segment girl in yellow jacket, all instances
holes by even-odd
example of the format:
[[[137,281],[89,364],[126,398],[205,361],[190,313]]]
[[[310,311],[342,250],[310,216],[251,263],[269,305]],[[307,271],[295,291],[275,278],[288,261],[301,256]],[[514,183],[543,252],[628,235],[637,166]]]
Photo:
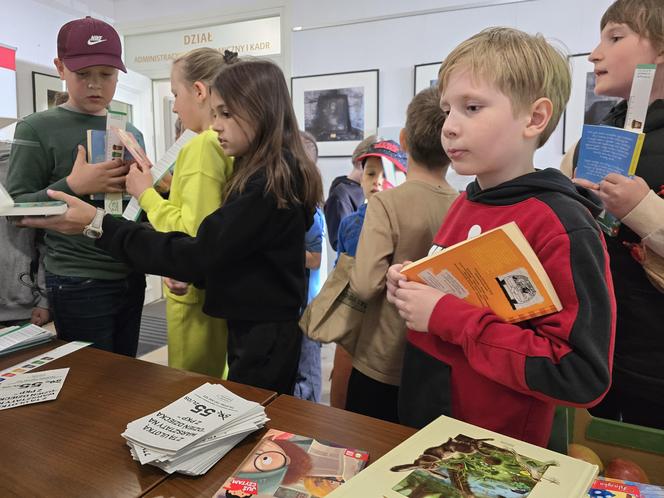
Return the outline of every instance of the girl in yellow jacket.
[[[184,146],[177,157],[168,200],[163,199],[154,188],[147,188],[138,199],[154,229],[162,232],[179,231],[195,236],[202,220],[221,205],[223,187],[232,170],[232,161],[225,154],[218,140],[217,133],[209,129],[212,122],[209,87],[223,63],[223,56],[219,51],[209,48],[199,48],[191,51],[174,61],[171,74],[171,87],[175,99],[173,111],[178,114],[183,129],[189,129],[200,134]],[[166,312],[168,327],[168,366],[188,370],[217,377],[226,378],[227,327],[225,320],[211,317],[203,313],[204,291],[189,284],[165,278]],[[151,185],[150,173],[146,172],[134,181]]]

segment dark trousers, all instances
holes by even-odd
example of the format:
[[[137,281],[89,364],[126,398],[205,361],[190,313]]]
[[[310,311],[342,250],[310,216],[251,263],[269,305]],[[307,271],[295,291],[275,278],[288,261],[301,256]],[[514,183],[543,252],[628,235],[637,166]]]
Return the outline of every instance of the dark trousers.
[[[398,423],[398,400],[399,386],[390,385],[375,380],[365,375],[353,367],[349,381],[346,402],[346,409],[353,412],[369,416],[391,422]]]
[[[145,275],[133,273],[127,277],[117,280],[108,280],[60,276],[47,273],[46,282],[49,300],[53,313],[56,330],[59,338],[68,341],[85,341],[92,342],[94,347],[104,350],[132,357],[136,355],[145,290]]]
[[[593,416],[613,420],[618,420],[628,423],[660,429],[664,429],[664,400],[658,392],[643,387],[648,385],[647,381],[635,382],[633,378],[627,378],[619,371],[614,370],[613,374],[612,385],[603,400],[589,411]],[[660,381],[660,392],[664,383]]]
[[[275,322],[263,322],[228,320],[228,350],[227,354],[229,370],[228,375],[229,380],[262,388],[275,391],[279,393],[292,395],[295,383],[299,359],[302,333],[296,320]]]

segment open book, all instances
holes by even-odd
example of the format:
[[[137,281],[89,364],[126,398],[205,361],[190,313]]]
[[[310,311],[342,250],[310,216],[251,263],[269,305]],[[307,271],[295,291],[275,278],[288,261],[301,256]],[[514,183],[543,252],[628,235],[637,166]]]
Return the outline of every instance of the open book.
[[[68,207],[64,202],[59,201],[29,202],[15,203],[12,198],[0,182],[0,216],[11,217],[36,216],[44,216],[64,214]]]
[[[513,323],[560,311],[562,305],[548,276],[532,248],[515,222],[511,222],[449,247],[433,255],[421,259],[404,267],[401,272],[410,280],[423,283],[458,297],[477,307],[489,307],[506,322]]]
[[[235,497],[256,495],[264,496],[308,498],[323,497],[355,476],[368,462],[368,454],[363,451],[341,447],[327,443],[320,442],[314,439],[285,432],[274,429],[270,429],[242,463],[224,483],[214,496],[218,498]]]
[[[380,497],[391,498],[418,497],[438,497],[461,498],[474,497],[491,498],[495,497],[562,498],[582,498],[599,472],[597,466],[454,419],[442,415],[386,454],[327,497],[332,498]]]

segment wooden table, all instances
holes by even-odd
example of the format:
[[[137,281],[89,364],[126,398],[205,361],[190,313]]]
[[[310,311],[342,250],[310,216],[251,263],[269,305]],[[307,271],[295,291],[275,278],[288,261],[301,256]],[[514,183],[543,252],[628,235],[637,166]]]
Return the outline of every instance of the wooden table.
[[[371,463],[416,432],[414,429],[314,403],[300,400],[290,396],[282,395],[265,407],[270,420],[266,428],[272,428],[329,441],[344,446],[369,451]],[[162,497],[212,497],[226,479],[240,464],[266,431],[265,428],[249,436],[223,458],[205,475],[198,477],[188,477],[175,474],[148,492],[146,496],[153,498]]]
[[[163,407],[206,382],[218,382],[244,398],[267,405],[277,394],[269,391],[166,367],[86,347],[37,369],[46,370],[69,367],[69,372],[58,398],[53,401],[19,407],[0,412],[0,445],[3,455],[0,476],[0,496],[94,497],[128,497],[142,495],[168,477],[162,470],[148,465],[141,465],[132,459],[129,449],[121,435],[127,423]],[[56,341],[0,358],[0,370],[50,350],[64,343]]]

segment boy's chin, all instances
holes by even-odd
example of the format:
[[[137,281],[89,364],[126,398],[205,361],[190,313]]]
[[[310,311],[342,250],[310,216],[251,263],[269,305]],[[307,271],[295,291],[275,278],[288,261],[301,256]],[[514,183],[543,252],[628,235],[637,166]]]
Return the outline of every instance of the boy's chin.
[[[100,101],[98,102],[84,101],[80,107],[85,112],[91,114],[96,114],[101,112],[105,110],[111,102],[106,102]]]

